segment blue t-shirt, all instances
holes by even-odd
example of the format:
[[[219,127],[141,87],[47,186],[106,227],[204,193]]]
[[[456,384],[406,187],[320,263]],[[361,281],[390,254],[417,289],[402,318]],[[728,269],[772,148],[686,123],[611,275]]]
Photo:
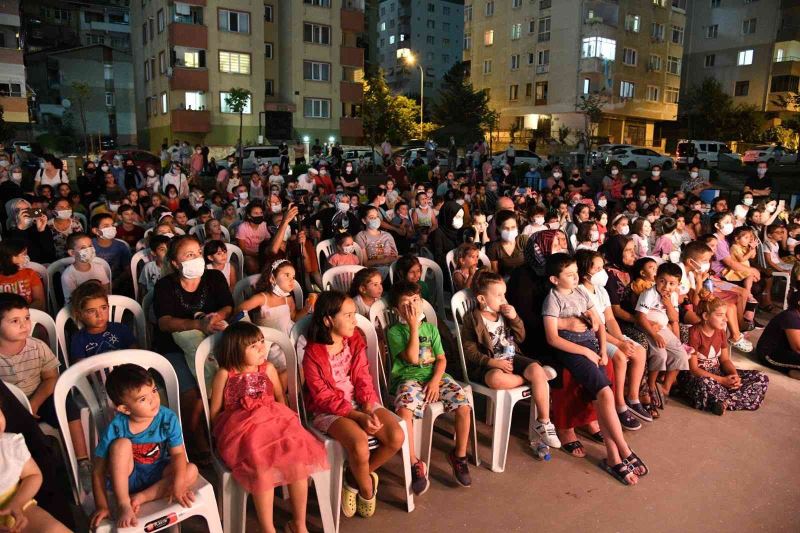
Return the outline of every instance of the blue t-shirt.
[[[135,343],[135,338],[131,329],[125,324],[113,322],[109,322],[105,331],[97,334],[88,333],[85,329],[80,330],[72,337],[70,346],[69,357],[71,363],[82,359],[89,356],[100,354],[112,351],[130,348]]]
[[[129,416],[118,412],[112,420],[104,433],[101,437],[95,451],[97,457],[106,458],[112,442],[121,438],[130,439],[133,445],[133,459],[135,463],[149,465],[169,460],[169,449],[183,444],[183,437],[179,419],[173,411],[162,405],[150,425],[143,431],[137,434],[130,433],[129,424]]]
[[[115,239],[109,247],[103,247],[99,245],[97,237],[91,240],[96,251],[96,256],[105,260],[109,264],[113,274],[117,275],[130,265],[131,257],[130,247],[125,243]]]

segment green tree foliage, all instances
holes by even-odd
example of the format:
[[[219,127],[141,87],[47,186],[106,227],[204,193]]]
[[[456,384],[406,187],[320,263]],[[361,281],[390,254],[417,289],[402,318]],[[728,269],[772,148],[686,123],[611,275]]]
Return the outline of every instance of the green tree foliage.
[[[239,114],[239,134],[238,138],[239,154],[239,158],[240,165],[243,155],[243,144],[242,140],[243,124],[243,112],[250,100],[251,92],[243,88],[230,88],[225,99],[226,105],[234,112]]]
[[[440,144],[448,141],[452,135],[457,145],[462,146],[482,138],[484,129],[490,129],[489,125],[497,126],[496,119],[489,107],[489,96],[485,90],[476,91],[469,80],[465,62],[458,62],[444,75],[441,87],[436,101],[432,107],[432,121],[443,126],[436,133],[436,137],[440,140]]]
[[[419,123],[420,107],[412,98],[400,95],[393,95],[386,83],[382,70],[376,70],[366,76],[365,84],[364,101],[362,107],[362,121],[364,134],[367,144],[373,147],[379,145],[387,138],[392,144],[399,144],[406,140],[416,137],[420,129]]]
[[[88,133],[85,110],[86,102],[90,96],[91,92],[89,86],[86,82],[76,81],[71,82],[71,88],[74,95],[78,102],[84,138],[85,140],[85,148],[88,154],[90,140],[88,137]]]
[[[700,83],[690,88],[680,103],[680,118],[688,127],[691,138],[729,140],[741,140],[753,142],[757,142],[760,136],[764,120],[763,116],[754,106],[742,105],[734,105],[732,97],[724,92],[720,83],[712,78],[707,78]]]

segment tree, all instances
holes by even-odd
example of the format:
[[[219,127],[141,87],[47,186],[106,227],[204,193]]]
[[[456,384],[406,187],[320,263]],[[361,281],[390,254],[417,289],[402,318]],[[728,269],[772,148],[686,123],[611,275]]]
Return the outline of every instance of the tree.
[[[250,102],[251,94],[248,90],[241,88],[231,88],[225,98],[225,103],[231,111],[239,114],[239,134],[238,139],[239,155],[238,159],[240,165],[243,158],[243,144],[242,140],[243,124],[243,112],[249,103]]]
[[[78,102],[83,131],[83,134],[85,142],[85,150],[88,155],[90,140],[88,135],[88,131],[85,110],[85,104],[90,96],[90,87],[86,82],[78,81],[73,81],[71,84],[71,88]]]
[[[419,105],[412,98],[400,95],[396,96],[391,93],[381,70],[377,70],[367,75],[362,110],[362,124],[365,138],[370,147],[374,147],[387,139],[394,144],[398,144],[421,133],[429,132],[436,127],[428,123],[423,123],[423,131],[420,132],[419,117]]]
[[[452,135],[458,145],[462,146],[482,138],[484,129],[496,130],[498,115],[489,109],[489,94],[484,90],[476,91],[469,80],[467,73],[467,65],[463,62],[458,62],[444,75],[441,87],[436,101],[433,105],[431,115],[433,122],[443,126],[436,132],[440,142],[447,142]]]
[[[580,96],[579,101],[576,105],[576,110],[584,115],[585,125],[584,131],[588,140],[595,134],[596,128],[602,119],[603,115],[603,110],[608,101],[608,95],[604,88],[603,90]]]
[[[764,122],[763,114],[754,106],[742,105],[734,105],[732,97],[723,90],[720,82],[712,78],[707,78],[699,84],[691,87],[681,101],[679,117],[688,126],[690,138],[757,141]]]
[[[489,149],[491,153],[493,150],[493,133],[498,130],[500,119],[500,113],[497,111],[492,109],[488,109],[487,113],[485,113],[480,123],[481,128],[488,130],[489,134]],[[468,139],[467,142],[471,142]]]

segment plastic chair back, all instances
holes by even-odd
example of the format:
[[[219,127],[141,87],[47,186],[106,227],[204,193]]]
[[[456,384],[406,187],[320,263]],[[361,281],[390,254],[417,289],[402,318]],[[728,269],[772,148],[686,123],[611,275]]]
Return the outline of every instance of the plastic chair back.
[[[150,261],[150,249],[144,249],[133,254],[130,264],[131,271],[134,290],[134,296],[138,302],[143,295],[140,294],[139,279],[139,275],[141,270],[148,261]]]
[[[72,256],[55,261],[47,267],[48,289],[48,295],[51,311],[55,312],[64,305],[64,298],[60,280],[61,275],[68,266],[73,264],[75,260]],[[96,264],[101,264],[105,271],[110,282],[113,281],[110,265],[103,259],[96,256],[92,263]],[[109,293],[111,290],[111,283],[109,283]]]
[[[469,383],[461,336],[461,328],[466,314],[472,311],[477,305],[477,301],[470,290],[465,289],[455,293],[451,299],[451,310],[453,314],[455,325],[456,339],[459,352],[459,358],[462,370],[462,374],[465,382]]]
[[[421,280],[426,282],[432,290],[432,296],[435,298],[434,305],[443,318],[445,316],[444,293],[444,288],[443,284],[444,280],[443,273],[439,265],[433,260],[423,257],[417,257],[421,265]],[[389,272],[390,281],[393,285],[395,275],[396,261],[390,265]],[[434,283],[430,284],[428,273],[430,273]]]
[[[364,269],[365,267],[358,265],[341,265],[343,266],[332,267],[325,271],[322,277],[322,286],[323,290],[337,290],[346,293],[348,292],[355,276],[359,271]]]
[[[54,355],[58,356],[58,349],[57,330],[56,323],[50,315],[42,311],[31,308],[29,310],[31,319],[32,336],[37,325],[41,325],[47,333],[47,343]]]
[[[40,278],[42,282],[46,301],[45,304],[48,304],[47,300],[49,292],[49,282],[47,274],[47,267],[39,263],[34,262],[30,262],[24,267],[34,271]]]
[[[235,270],[237,276],[237,280],[240,280],[244,278],[244,255],[242,249],[236,245],[226,242],[226,247],[228,254],[228,261]]]
[[[315,246],[315,251],[318,261],[320,267],[320,271],[324,273],[329,268],[328,259],[330,257],[336,253],[335,243],[335,239],[331,238],[331,239],[322,240]]]
[[[32,408],[29,400],[23,391],[17,386],[7,382],[3,382],[4,384],[19,402],[29,413],[32,413]]]
[[[454,293],[456,292],[453,279],[453,275],[457,267],[455,259],[455,249],[454,249],[447,252],[446,257],[446,262],[448,269],[448,273],[451,289]],[[488,269],[491,267],[491,262],[483,251],[479,251],[479,257],[478,262],[483,268]]]

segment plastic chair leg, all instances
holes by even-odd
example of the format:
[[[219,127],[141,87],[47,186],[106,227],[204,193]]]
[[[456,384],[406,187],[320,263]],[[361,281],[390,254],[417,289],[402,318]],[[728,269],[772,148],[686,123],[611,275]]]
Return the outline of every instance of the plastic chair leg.
[[[224,532],[237,533],[245,533],[247,494],[239,483],[235,481],[230,473],[222,474],[222,484],[220,497],[222,504],[222,518],[224,522],[223,526]]]
[[[334,518],[334,511],[331,507],[331,470],[326,470],[312,474],[312,478],[317,496],[318,505],[320,510],[320,514],[323,526],[324,533],[336,533],[336,522]]]
[[[415,424],[415,447],[418,457],[422,459],[426,465],[430,465],[432,449],[432,440],[436,418],[433,413],[429,404],[425,410],[424,416],[422,420]],[[419,439],[417,439],[417,433],[419,433]]]
[[[199,492],[203,498],[203,505],[193,514],[205,517],[207,524],[209,533],[223,533],[223,529],[220,518],[219,512],[215,500],[214,491],[210,484],[206,484]],[[245,512],[246,510],[244,505],[242,505],[242,525],[244,525]],[[246,493],[244,502],[246,503]]]
[[[487,426],[493,426],[495,414],[494,413],[496,408],[495,403],[491,397],[486,396],[486,406],[485,421],[484,421]]]
[[[511,422],[510,410],[513,408],[505,395],[501,394],[497,396],[495,403],[495,415],[493,423],[491,454],[492,452],[491,470],[495,472],[503,472],[505,467],[510,431],[510,420]]]
[[[329,480],[329,504],[333,519],[334,529],[334,533],[338,533],[340,525],[341,513],[340,513],[342,493],[342,486],[344,475],[344,452],[340,445],[331,439],[325,442],[330,467]]]
[[[406,494],[407,506],[407,512],[411,512],[415,509],[414,496],[411,486],[411,466],[409,444],[410,433],[409,428],[406,427],[405,421],[400,420],[399,423],[405,434],[404,440],[401,449],[403,465],[403,470]]]
[[[480,466],[481,462],[479,457],[478,444],[478,437],[476,421],[474,396],[470,387],[466,391],[471,407],[471,445],[473,457],[473,462],[475,466]]]

